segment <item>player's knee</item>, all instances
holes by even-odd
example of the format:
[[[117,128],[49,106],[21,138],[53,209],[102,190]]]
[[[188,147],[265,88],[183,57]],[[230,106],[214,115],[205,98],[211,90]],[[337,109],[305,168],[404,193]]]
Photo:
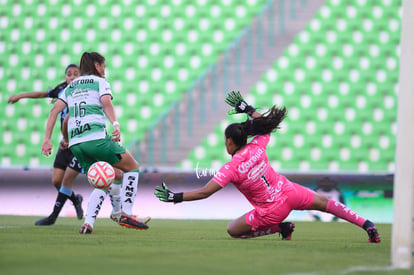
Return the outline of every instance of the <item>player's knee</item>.
[[[325,211],[328,203],[328,198],[319,194],[315,193],[315,199],[313,204],[313,208],[317,210],[324,211]]]
[[[122,180],[123,175],[121,170],[117,168],[113,169],[115,170],[115,180],[120,181]]]
[[[239,236],[238,231],[237,233],[235,229],[234,231],[234,229],[231,225],[230,223],[227,227],[227,233],[228,233],[230,237],[235,238],[237,238]]]
[[[134,158],[132,164],[133,165],[131,170],[135,170],[140,168],[139,164]]]
[[[234,234],[231,230],[227,229],[227,233],[228,233],[230,237],[235,238],[238,236]]]

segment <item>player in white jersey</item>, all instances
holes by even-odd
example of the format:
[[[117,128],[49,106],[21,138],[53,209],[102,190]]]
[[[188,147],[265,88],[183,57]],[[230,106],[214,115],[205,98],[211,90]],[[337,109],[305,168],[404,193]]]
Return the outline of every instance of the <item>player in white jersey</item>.
[[[104,106],[101,102],[102,96],[107,95],[112,98],[111,89],[108,82],[104,79],[93,75],[83,75],[70,83],[63,93],[61,94],[60,99],[66,103],[71,108],[73,108],[73,114],[69,118],[68,124],[69,144],[69,148],[76,144],[95,140],[104,139],[106,136],[106,117],[104,111]]]
[[[120,225],[137,229],[148,229],[147,225],[136,220],[132,214],[132,207],[137,193],[139,170],[139,164],[126,149],[119,144],[121,132],[112,103],[112,92],[109,84],[105,79],[105,58],[97,52],[84,52],[81,58],[80,67],[82,76],[72,81],[61,95],[51,111],[47,123],[45,137],[42,144],[42,153],[49,156],[53,147],[50,140],[57,114],[67,106],[69,110],[69,114],[66,119],[68,126],[68,135],[69,147],[86,172],[95,161],[105,161],[124,172],[123,176],[119,171],[115,174],[117,180],[122,180],[122,184],[112,184],[110,192],[115,201],[121,200],[120,207],[113,203],[113,210],[111,218],[116,219]],[[90,196],[85,221],[80,231],[81,234],[93,233],[93,226],[108,191],[100,189],[94,189]],[[111,136],[107,135],[106,118],[112,123],[114,129]]]

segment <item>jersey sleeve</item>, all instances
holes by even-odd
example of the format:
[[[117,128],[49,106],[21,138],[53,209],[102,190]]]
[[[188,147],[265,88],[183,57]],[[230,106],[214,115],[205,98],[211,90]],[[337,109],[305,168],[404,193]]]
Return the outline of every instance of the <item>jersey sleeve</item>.
[[[266,148],[268,144],[270,139],[270,135],[268,134],[266,135],[258,135],[253,138],[250,142],[251,144],[255,144],[261,147]]]
[[[111,88],[109,83],[104,79],[103,79],[99,81],[99,97],[102,97],[104,95],[111,95],[111,98],[113,98]]]
[[[54,88],[48,90],[48,95],[46,95],[50,98],[59,98],[60,92],[67,87],[68,83],[67,85],[66,81],[61,83]]]
[[[67,104],[66,92],[67,86],[61,93],[58,98],[59,99],[63,101],[63,102]]]
[[[224,187],[232,181],[234,177],[234,171],[232,168],[231,162],[228,162],[230,163],[226,163],[223,167],[221,167],[217,173],[213,178],[213,180],[217,182],[220,186]]]

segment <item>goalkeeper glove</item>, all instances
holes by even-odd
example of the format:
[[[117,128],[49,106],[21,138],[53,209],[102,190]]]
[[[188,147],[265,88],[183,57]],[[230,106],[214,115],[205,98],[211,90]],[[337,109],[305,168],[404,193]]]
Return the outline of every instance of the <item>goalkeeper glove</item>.
[[[226,103],[235,108],[235,109],[228,112],[229,116],[230,115],[238,113],[245,113],[251,116],[256,110],[255,108],[247,103],[242,96],[239,91],[233,91],[229,93],[228,93],[225,100]]]
[[[183,193],[175,193],[169,190],[166,184],[163,181],[162,186],[163,187],[157,186],[156,185],[154,194],[160,201],[168,202],[171,202],[178,203],[183,201]]]

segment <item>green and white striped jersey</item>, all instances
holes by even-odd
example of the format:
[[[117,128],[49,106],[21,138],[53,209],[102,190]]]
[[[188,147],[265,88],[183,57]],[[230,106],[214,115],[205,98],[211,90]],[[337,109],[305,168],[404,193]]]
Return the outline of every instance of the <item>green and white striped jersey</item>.
[[[112,98],[112,93],[109,83],[103,78],[92,75],[84,75],[72,81],[66,88],[59,98],[67,104],[69,111],[68,131],[69,141],[69,146],[88,141],[106,138],[106,117],[103,110],[103,106],[100,100],[101,96],[109,94]]]

